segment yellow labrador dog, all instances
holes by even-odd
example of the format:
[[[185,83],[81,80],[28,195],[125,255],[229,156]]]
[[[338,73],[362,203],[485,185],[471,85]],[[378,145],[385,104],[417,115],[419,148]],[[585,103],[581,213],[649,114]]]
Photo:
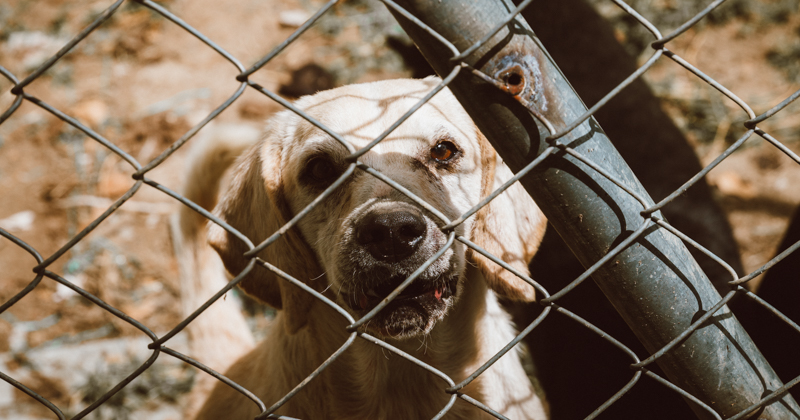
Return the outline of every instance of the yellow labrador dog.
[[[444,223],[402,193],[358,168],[339,188],[258,256],[334,301],[359,320],[447,243],[448,233],[441,230]],[[515,331],[508,314],[498,304],[497,296],[530,302],[535,292],[528,284],[457,241],[360,330],[386,341],[460,383],[515,337]],[[449,90],[442,91],[358,160],[391,178],[453,221],[512,176]],[[285,110],[270,120],[264,138],[237,160],[232,179],[213,213],[259,244],[310,203],[348,168],[348,151],[342,144],[298,115]],[[434,417],[450,400],[445,380],[360,337],[336,360],[275,413],[302,419],[421,419]],[[268,406],[280,400],[337,351],[349,337],[346,319],[329,306],[259,265],[240,285],[247,293],[280,310],[264,341],[234,363],[225,375],[257,395]],[[295,105],[347,140],[357,150],[371,142],[440,82],[436,78],[421,80],[392,80],[337,88],[300,99]],[[546,221],[538,208],[518,183],[454,230],[524,273],[541,240]],[[514,349],[461,391],[511,419],[546,419],[544,404],[523,369],[519,351]],[[252,419],[260,412],[255,404],[225,384],[219,382],[200,411],[199,419]],[[245,243],[212,223],[207,236],[229,272],[236,275],[247,265]],[[460,398],[444,418],[453,419],[494,418]],[[216,195],[216,187],[194,186],[195,199],[207,204],[215,198],[202,197],[203,191]]]

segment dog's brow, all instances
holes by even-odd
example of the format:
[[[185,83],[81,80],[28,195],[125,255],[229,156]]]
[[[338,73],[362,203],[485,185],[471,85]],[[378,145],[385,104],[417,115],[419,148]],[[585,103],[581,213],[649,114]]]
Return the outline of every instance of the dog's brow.
[[[456,138],[449,129],[443,126],[438,126],[434,131],[434,135],[432,136],[433,144],[446,140],[456,142]]]
[[[316,156],[324,154],[337,159],[345,159],[349,154],[348,150],[340,143],[336,140],[328,136],[321,136],[318,138],[308,139],[307,142],[311,144],[307,149],[304,154],[306,160],[311,156]]]

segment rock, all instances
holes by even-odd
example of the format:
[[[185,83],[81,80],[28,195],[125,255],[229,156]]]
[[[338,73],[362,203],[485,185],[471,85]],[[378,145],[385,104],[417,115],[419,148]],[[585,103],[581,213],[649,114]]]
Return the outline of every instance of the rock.
[[[313,94],[317,92],[333,88],[335,86],[333,75],[323,67],[313,63],[309,63],[292,72],[292,77],[290,83],[281,86],[278,93],[288,97],[298,97]]]
[[[311,16],[308,12],[299,9],[290,10],[284,11],[279,14],[279,24],[284,27],[292,28],[296,28],[302,26]]]
[[[29,210],[25,210],[14,214],[6,218],[0,220],[0,227],[8,231],[27,231],[31,230],[35,217],[35,213]]]
[[[74,108],[74,116],[80,121],[94,128],[99,126],[109,118],[109,110],[107,105],[102,101],[98,99],[89,99],[79,102]]]

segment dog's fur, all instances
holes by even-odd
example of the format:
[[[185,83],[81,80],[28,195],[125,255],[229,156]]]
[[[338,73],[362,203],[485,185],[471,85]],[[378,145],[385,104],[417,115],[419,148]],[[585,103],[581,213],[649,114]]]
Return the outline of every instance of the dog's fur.
[[[333,300],[358,320],[444,245],[448,235],[440,230],[445,223],[384,182],[358,169],[339,188],[258,256]],[[457,241],[397,298],[361,329],[385,341],[441,371],[457,383],[469,376],[516,335],[508,314],[498,305],[497,295],[514,300],[532,301],[535,290],[527,283]],[[401,184],[453,221],[512,176],[449,90],[443,90],[359,160]],[[347,149],[335,139],[289,110],[277,114],[268,124],[265,137],[237,161],[231,183],[213,213],[258,244],[298,213],[347,168]],[[358,339],[316,378],[279,409],[276,413],[305,419],[428,419],[445,407],[450,397],[445,380],[364,339]],[[232,366],[225,375],[254,393],[269,406],[281,399],[343,345],[349,336],[346,319],[326,304],[259,265],[240,285],[248,293],[280,310],[264,341]],[[439,82],[436,78],[421,80],[394,80],[342,87],[299,99],[295,105],[360,149],[383,132]],[[542,237],[546,220],[518,182],[454,230],[524,273]],[[461,391],[513,419],[545,419],[548,414],[522,367],[518,350],[506,355]],[[201,409],[198,419],[250,419],[260,413],[256,405],[227,385],[219,383]],[[213,223],[207,235],[230,273],[237,274],[246,266],[245,243]],[[485,412],[459,399],[445,418],[458,419],[490,418]],[[210,206],[216,196],[216,186],[193,186],[190,198]],[[193,229],[190,222],[181,224],[183,229]]]

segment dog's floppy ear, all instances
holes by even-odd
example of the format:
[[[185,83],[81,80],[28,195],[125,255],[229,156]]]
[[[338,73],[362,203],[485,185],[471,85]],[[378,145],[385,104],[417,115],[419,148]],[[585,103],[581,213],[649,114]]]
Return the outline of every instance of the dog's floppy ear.
[[[528,264],[538,249],[546,228],[546,218],[518,181],[511,186],[476,213],[472,229],[472,241],[522,273],[529,275]],[[490,288],[500,296],[513,300],[529,302],[535,300],[535,290],[531,285],[474,250],[469,249],[468,256],[483,274]],[[484,174],[482,189],[484,198],[514,176],[502,161],[483,135],[479,132]]]
[[[274,233],[289,219],[290,211],[282,191],[280,158],[281,154],[280,132],[274,129],[264,139],[239,159],[233,173],[231,184],[214,211],[215,215],[246,236],[257,245]],[[285,313],[285,326],[290,333],[296,332],[306,324],[309,310],[314,301],[313,296],[261,266],[257,265],[240,284],[241,288],[249,294]],[[296,228],[292,228],[259,254],[261,258],[303,282],[308,283],[310,279],[319,278],[322,272],[318,267],[315,256]],[[211,223],[208,236],[210,244],[219,254],[230,274],[236,275],[243,270],[249,261],[243,255],[248,249],[244,242],[216,224]]]

